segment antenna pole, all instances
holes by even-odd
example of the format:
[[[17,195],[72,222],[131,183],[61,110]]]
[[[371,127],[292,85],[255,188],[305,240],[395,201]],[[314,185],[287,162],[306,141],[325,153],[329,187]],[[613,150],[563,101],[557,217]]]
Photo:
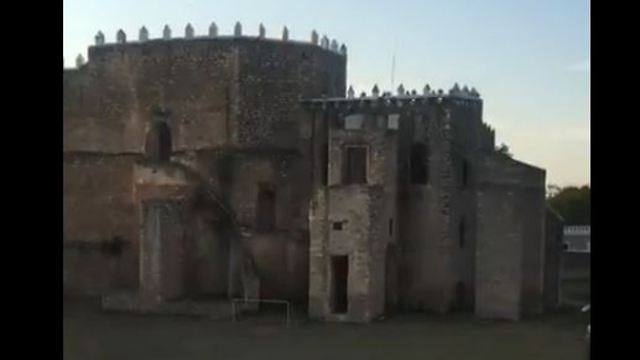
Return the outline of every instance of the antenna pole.
[[[392,57],[391,79],[391,90],[392,92],[394,88],[395,90],[395,76],[396,56],[396,40],[394,37],[394,45]]]
[[[395,87],[394,79],[395,67],[395,50],[392,56],[392,61],[391,78],[391,89],[394,89]]]

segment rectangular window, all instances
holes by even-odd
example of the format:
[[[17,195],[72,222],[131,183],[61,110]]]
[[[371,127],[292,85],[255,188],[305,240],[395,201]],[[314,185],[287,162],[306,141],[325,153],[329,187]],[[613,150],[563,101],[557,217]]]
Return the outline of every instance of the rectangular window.
[[[399,119],[400,115],[396,114],[390,114],[388,118],[388,129],[392,129],[395,130],[399,129]]]
[[[393,218],[389,219],[389,223],[388,228],[389,235],[390,237],[393,236],[393,219],[391,219]]]
[[[365,116],[362,114],[353,114],[355,115],[346,116],[344,120],[345,128],[345,129],[350,130],[358,130],[363,128],[365,120]]]
[[[344,172],[344,180],[345,184],[363,184],[367,182],[367,148],[364,146],[348,146],[346,149]]]
[[[335,230],[339,230],[339,231],[343,229],[343,223],[341,222],[333,222],[333,229]]]

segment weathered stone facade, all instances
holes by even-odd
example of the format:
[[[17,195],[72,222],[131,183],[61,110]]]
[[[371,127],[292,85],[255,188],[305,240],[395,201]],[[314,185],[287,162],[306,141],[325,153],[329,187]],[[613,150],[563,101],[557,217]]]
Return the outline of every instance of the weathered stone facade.
[[[378,93],[357,98],[346,87],[346,47],[312,33],[312,43],[292,41],[286,30],[282,40],[244,36],[238,24],[235,37],[222,37],[213,24],[207,37],[194,36],[192,28],[186,38],[151,39],[141,31],[141,41],[105,44],[103,35],[89,50],[88,62],[64,71],[64,203],[65,291],[73,294],[104,295],[121,291],[135,292],[140,306],[152,308],[173,300],[236,297],[289,300],[308,307],[309,317],[327,320],[368,322],[395,309],[445,312],[473,308],[479,316],[515,318],[542,310],[545,239],[544,171],[494,153],[494,131],[482,121],[482,101],[476,91],[455,87],[447,94],[425,88],[422,95],[401,90],[397,96]]]
[[[229,279],[239,279],[239,275],[228,274],[234,266],[229,259],[230,235],[220,226],[214,225],[220,216],[214,200],[197,189],[210,186],[233,211],[234,220],[242,230],[242,248],[250,255],[259,273],[264,274],[259,292],[268,297],[287,297],[306,304],[307,292],[308,224],[307,211],[311,189],[309,181],[309,141],[300,122],[300,98],[344,95],[346,55],[307,43],[238,37],[195,37],[190,39],[154,40],[97,45],[89,48],[89,61],[76,69],[65,69],[63,76],[64,100],[64,175],[65,261],[65,286],[68,293],[104,294],[115,289],[134,290],[142,286],[141,250],[145,221],[142,210],[146,202],[160,200],[183,200],[187,232],[184,237],[184,292],[191,295],[226,295],[230,288]],[[257,200],[260,185],[268,186],[275,195],[272,205],[275,223],[271,229],[256,231]],[[160,162],[151,160],[153,137],[157,127],[168,129],[170,158]],[[114,254],[100,250],[113,239],[122,239],[120,254]]]
[[[562,257],[564,220],[554,209],[548,206],[545,224],[546,228],[545,233],[546,238],[545,253],[545,271],[544,296],[545,308],[550,309],[557,308],[561,302],[561,274],[563,258]]]
[[[478,240],[476,246],[476,313],[482,317],[496,318],[517,319],[526,314],[541,313],[543,304],[544,260],[545,239],[544,235],[545,203],[544,193],[545,172],[514,160],[502,154],[490,154],[483,157],[483,162],[479,173],[478,196]]]

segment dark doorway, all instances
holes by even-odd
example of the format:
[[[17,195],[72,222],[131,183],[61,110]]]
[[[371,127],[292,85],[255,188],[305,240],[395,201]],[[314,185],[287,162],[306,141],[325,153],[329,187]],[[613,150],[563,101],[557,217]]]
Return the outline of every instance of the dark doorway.
[[[350,146],[346,148],[346,153],[344,179],[345,184],[363,184],[367,182],[367,148],[363,146]]]
[[[256,214],[256,229],[261,232],[267,232],[275,230],[276,216],[276,192],[270,185],[262,183],[259,184]]]
[[[396,310],[398,302],[398,266],[396,256],[397,249],[393,244],[389,244],[386,251],[385,262],[385,310],[387,314],[391,314]]]
[[[348,309],[348,256],[332,256],[333,289],[332,309],[334,313],[346,313]]]
[[[167,123],[163,121],[155,121],[153,124],[147,135],[145,147],[145,151],[146,155],[151,161],[160,163],[169,162],[172,149],[171,131]]]

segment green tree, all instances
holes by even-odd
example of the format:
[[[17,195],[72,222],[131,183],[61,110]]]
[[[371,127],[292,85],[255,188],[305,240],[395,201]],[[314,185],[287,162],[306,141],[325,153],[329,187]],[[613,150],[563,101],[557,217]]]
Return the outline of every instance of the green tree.
[[[557,211],[564,219],[566,225],[590,225],[590,187],[586,185],[585,186],[579,187],[572,186],[561,188],[558,192],[553,192],[548,199],[549,205]]]

